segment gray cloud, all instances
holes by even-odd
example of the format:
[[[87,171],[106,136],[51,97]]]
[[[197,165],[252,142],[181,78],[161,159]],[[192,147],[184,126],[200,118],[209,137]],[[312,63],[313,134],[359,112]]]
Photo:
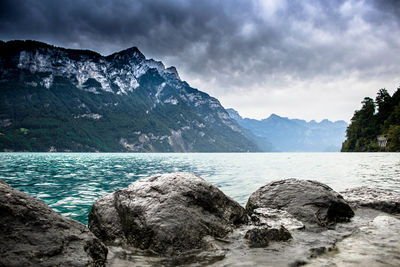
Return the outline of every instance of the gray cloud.
[[[316,118],[349,119],[362,98],[385,86],[390,88],[398,85],[400,69],[400,5],[399,1],[361,1],[357,0],[313,1],[243,0],[220,1],[210,0],[199,1],[133,0],[64,1],[43,0],[2,0],[0,4],[0,38],[4,40],[15,39],[35,39],[66,47],[92,49],[105,55],[132,46],[138,46],[146,55],[176,66],[183,77],[191,84],[219,98],[224,105],[232,106],[248,116],[264,117],[273,112],[293,117]],[[314,102],[326,103],[326,113],[312,109]],[[331,103],[342,101],[337,107]],[[258,103],[257,108],[251,103]]]

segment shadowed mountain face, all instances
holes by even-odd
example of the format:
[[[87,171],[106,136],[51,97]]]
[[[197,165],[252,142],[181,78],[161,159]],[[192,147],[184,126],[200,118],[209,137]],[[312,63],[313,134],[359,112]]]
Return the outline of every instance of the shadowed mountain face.
[[[318,123],[314,121],[307,122],[303,120],[295,119],[290,119],[273,114],[269,118],[261,120],[250,119],[241,117],[238,112],[232,109],[226,109],[231,117],[242,127],[253,135],[255,140],[260,140],[256,143],[262,148],[263,139],[266,141],[268,146],[272,146],[272,150],[287,152],[316,152],[339,151],[342,144],[345,138],[345,132],[347,127],[347,123],[343,121],[332,122],[328,120],[324,120]]]
[[[153,151],[171,152],[198,151],[233,151],[237,152],[258,150],[257,146],[245,136],[244,132],[235,121],[231,119],[218,100],[205,93],[191,87],[179,77],[175,67],[165,68],[162,62],[147,58],[135,47],[105,57],[91,51],[64,49],[33,41],[0,42],[0,151],[136,151],[140,152]]]

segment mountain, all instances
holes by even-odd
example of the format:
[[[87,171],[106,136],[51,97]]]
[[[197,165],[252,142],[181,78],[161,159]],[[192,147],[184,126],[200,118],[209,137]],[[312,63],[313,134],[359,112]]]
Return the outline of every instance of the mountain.
[[[263,142],[267,148],[273,151],[294,152],[316,152],[339,151],[342,143],[345,138],[345,131],[348,123],[342,121],[332,122],[328,120],[324,120],[318,123],[313,120],[309,122],[297,119],[290,119],[273,114],[268,118],[261,120],[250,119],[241,117],[238,112],[233,109],[226,109],[231,117],[242,127],[253,135],[247,137],[253,140],[261,149]]]
[[[177,70],[173,67],[166,68],[162,62],[147,58],[135,47],[107,56],[103,56],[93,51],[65,49],[34,41],[10,41],[0,43],[0,151],[100,151],[175,152],[198,151],[216,152],[221,151],[231,152],[258,151],[257,147],[245,134],[238,124],[231,119],[218,100],[205,93],[191,87],[179,77]]]

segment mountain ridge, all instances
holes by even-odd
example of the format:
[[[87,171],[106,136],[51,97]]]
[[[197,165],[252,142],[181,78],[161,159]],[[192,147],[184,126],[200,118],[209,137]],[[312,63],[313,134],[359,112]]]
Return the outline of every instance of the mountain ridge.
[[[231,119],[218,100],[201,91],[191,87],[187,82],[181,80],[175,67],[166,68],[162,62],[146,58],[136,46],[105,56],[93,51],[61,48],[36,41],[21,41],[18,40],[0,43],[0,132],[0,151],[93,151],[170,152],[237,152],[258,151],[257,146],[247,138],[239,125]]]
[[[227,108],[227,110],[230,115],[242,128],[246,129],[258,138],[262,138],[269,141],[267,145],[272,151],[293,152],[317,152],[340,151],[340,147],[345,137],[345,131],[347,127],[347,122],[340,120],[334,122],[324,119],[319,122],[312,120],[308,122],[301,119],[290,119],[286,117],[282,117],[273,113],[267,118],[259,120],[241,117],[236,110]],[[261,147],[261,142],[257,144]]]

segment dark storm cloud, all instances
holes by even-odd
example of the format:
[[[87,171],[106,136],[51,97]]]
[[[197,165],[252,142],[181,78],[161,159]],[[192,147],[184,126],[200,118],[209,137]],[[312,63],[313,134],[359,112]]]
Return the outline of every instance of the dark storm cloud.
[[[346,79],[353,73],[360,80],[376,77],[393,77],[399,73],[400,47],[399,1],[343,1],[337,0],[329,1],[223,0],[184,1],[150,0],[81,0],[67,1],[45,0],[1,0],[0,5],[0,38],[4,40],[15,39],[35,39],[66,47],[86,48],[107,54],[136,45],[146,55],[177,66],[183,77],[201,88],[218,96],[232,92],[271,90],[281,87],[285,88],[297,81],[313,81],[318,80],[318,84],[334,79]]]
[[[194,1],[190,3],[185,1],[140,1],[120,0],[110,1],[106,0],[92,1],[60,1],[48,0],[44,1],[30,0],[13,0],[9,1],[2,1],[1,6],[0,29],[2,37],[39,36],[64,42],[77,42],[81,39],[94,41],[83,45],[92,45],[100,40],[101,49],[108,53],[107,46],[116,43],[123,46],[134,44],[139,41],[151,46],[149,50],[161,51],[160,53],[179,51],[182,47],[191,43],[207,39],[212,35],[224,33],[229,34],[236,29],[236,22],[229,18],[233,9],[223,6],[222,2],[212,1]],[[245,7],[243,3],[232,1],[233,7],[238,8]]]
[[[185,68],[194,73],[212,72],[229,75],[249,71],[285,72],[295,76],[313,75],[322,70],[328,72],[335,71],[335,66],[330,66],[329,62],[344,60],[358,49],[357,45],[339,39],[354,18],[354,13],[342,14],[340,9],[347,2],[339,1],[292,1],[288,2],[282,1],[176,1],[120,0],[114,1],[102,0],[96,1],[13,0],[1,2],[0,35],[3,39],[33,38],[68,46],[89,48],[105,54],[134,45],[152,55],[160,57],[177,57],[182,60]],[[387,12],[396,14],[396,1],[377,1],[376,7],[380,8],[381,12],[372,10],[361,11],[360,19],[366,19],[366,23],[378,24],[387,19]],[[365,65],[362,57],[356,66],[347,66],[351,68],[358,68]],[[355,5],[361,1],[349,1]],[[358,40],[347,40],[354,43]],[[384,31],[381,35],[389,33]]]

